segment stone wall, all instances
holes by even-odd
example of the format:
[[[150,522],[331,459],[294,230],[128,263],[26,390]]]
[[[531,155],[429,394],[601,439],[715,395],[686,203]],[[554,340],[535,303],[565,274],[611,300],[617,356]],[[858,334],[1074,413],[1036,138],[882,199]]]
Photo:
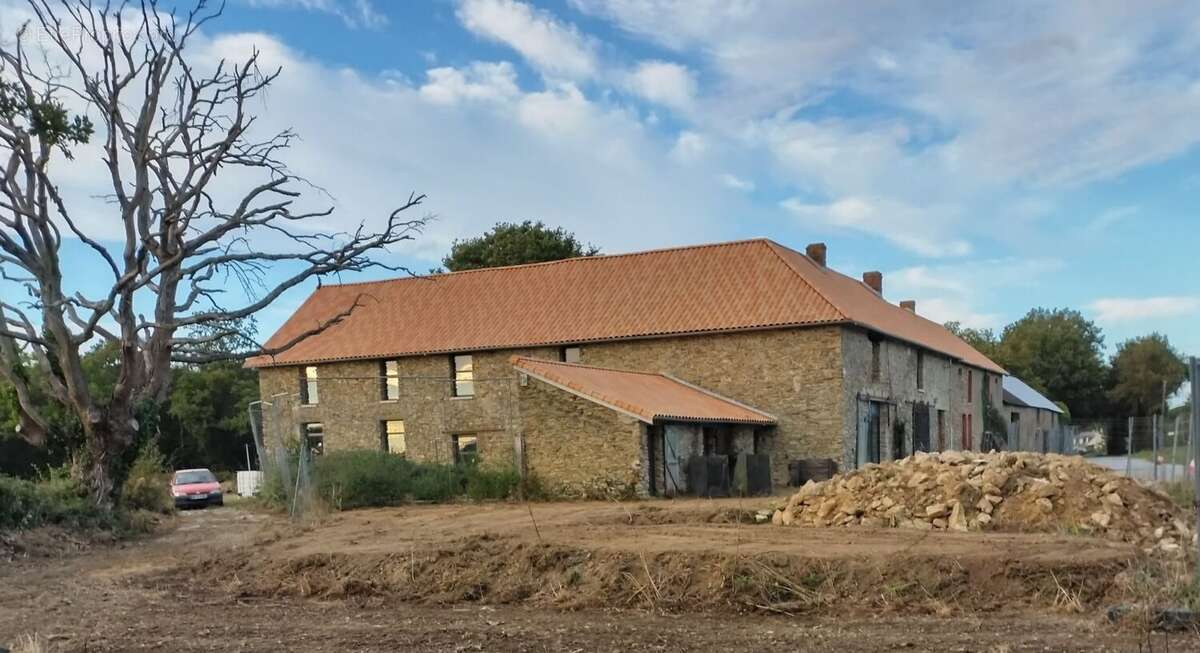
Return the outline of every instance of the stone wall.
[[[985,425],[985,394],[990,404],[1000,409],[1002,401],[1001,376],[960,363],[928,349],[919,357],[920,347],[879,335],[880,361],[878,379],[873,374],[872,336],[861,328],[845,328],[843,332],[843,352],[845,375],[843,402],[844,424],[842,460],[847,469],[856,466],[858,423],[863,407],[859,400],[879,401],[887,406],[881,418],[880,452],[882,460],[892,460],[895,455],[895,430],[898,422],[903,430],[904,455],[913,452],[914,408],[922,404],[928,406],[930,413],[930,448],[938,449],[939,424],[943,430],[943,449],[959,449],[963,448],[962,415],[971,413],[973,428],[972,449],[979,450]],[[917,388],[917,363],[919,358],[924,362],[923,388]],[[972,393],[968,402],[968,373],[972,376]]]
[[[519,384],[520,428],[523,439],[526,470],[557,493],[569,496],[597,497],[645,494],[647,490],[645,459],[646,429],[638,420],[532,378]]]
[[[930,412],[930,449],[938,449],[940,411],[944,431],[942,436],[944,448],[957,448],[956,432],[950,418],[955,404],[953,389],[955,364],[952,360],[935,352],[920,349],[908,343],[879,336],[879,377],[874,376],[872,335],[860,328],[843,329],[843,356],[845,371],[842,406],[844,426],[841,457],[844,469],[856,468],[859,422],[865,408],[865,401],[878,401],[885,405],[880,424],[880,460],[892,460],[895,456],[895,430],[899,423],[903,429],[903,453],[909,454],[913,451],[914,411],[917,405],[926,405]],[[917,369],[919,358],[924,366],[922,389],[917,387]]]
[[[556,348],[517,351],[474,353],[475,393],[474,397],[453,397],[451,391],[449,355],[413,356],[399,359],[400,394],[397,400],[384,400],[379,360],[318,364],[318,402],[314,405],[298,405],[285,414],[294,414],[296,423],[319,422],[324,425],[326,451],[350,448],[381,448],[380,434],[383,420],[404,420],[408,456],[416,461],[453,463],[453,435],[469,435],[477,437],[481,463],[487,465],[513,465],[513,436],[517,419],[515,376],[508,360],[514,353],[545,358],[557,357]],[[281,394],[276,403],[297,405],[302,367],[260,369],[260,391],[264,401]],[[264,416],[274,415],[270,409],[264,409]]]
[[[1006,419],[1010,419],[1012,413],[1016,413],[1020,416],[1017,425],[1018,438],[1016,442],[1010,442],[1010,449],[1041,452],[1044,446],[1052,445],[1053,441],[1047,442],[1047,433],[1056,429],[1058,422],[1058,415],[1052,411],[1030,407],[1004,404],[1002,412]]]
[[[771,454],[773,482],[778,486],[787,482],[787,461],[802,458],[826,457],[840,459],[843,415],[839,409],[842,393],[841,327],[831,327],[785,329],[587,344],[582,346],[581,360],[583,364],[666,373],[773,415],[778,422],[772,436],[761,439],[764,452]]]
[[[961,431],[962,414],[972,414],[973,433],[970,450],[982,451],[984,431],[987,425],[985,411],[986,407],[991,406],[998,410],[1002,418],[1004,414],[1002,383],[1002,376],[966,365],[956,365],[959,369],[956,387],[956,398],[960,401],[956,427]],[[974,393],[968,398],[967,392],[968,385]],[[960,432],[959,437],[959,447],[961,447],[962,437]],[[967,381],[969,374],[972,381]]]
[[[775,484],[785,483],[787,461],[800,458],[827,457],[840,459],[843,451],[842,374],[843,367],[841,327],[813,327],[582,344],[582,364],[666,373],[774,415],[778,422],[770,437],[761,438],[762,450],[772,455],[772,474]],[[516,400],[516,376],[508,361],[515,354],[556,360],[558,348],[544,348],[475,353],[476,397],[469,399],[451,397],[449,355],[414,356],[400,359],[401,393],[399,401],[382,401],[379,360],[319,365],[320,403],[297,409],[299,421],[323,422],[327,450],[349,447],[378,448],[381,419],[404,419],[409,455],[416,460],[452,461],[450,438],[454,433],[480,434],[480,455],[485,464],[511,463],[517,423],[525,423]],[[264,400],[277,392],[298,393],[301,373],[299,367],[260,369],[261,388]]]

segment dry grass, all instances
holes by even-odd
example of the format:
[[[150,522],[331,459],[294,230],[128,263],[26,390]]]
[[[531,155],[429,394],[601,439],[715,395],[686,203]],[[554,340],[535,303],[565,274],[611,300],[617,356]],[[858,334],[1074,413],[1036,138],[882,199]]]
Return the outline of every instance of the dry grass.
[[[38,633],[33,633],[18,637],[12,646],[11,653],[47,653],[50,651],[49,644]]]
[[[1117,584],[1122,591],[1126,602],[1130,605],[1147,609],[1181,608],[1200,611],[1200,584],[1195,573],[1194,556],[1170,559],[1152,556],[1142,556],[1132,562],[1127,570],[1117,576]]]
[[[1064,608],[1076,613],[1080,613],[1084,611],[1084,607],[1078,591],[1073,591],[1064,586],[1055,573],[1051,570],[1050,575],[1054,582],[1057,589],[1057,594],[1055,600],[1055,607]]]

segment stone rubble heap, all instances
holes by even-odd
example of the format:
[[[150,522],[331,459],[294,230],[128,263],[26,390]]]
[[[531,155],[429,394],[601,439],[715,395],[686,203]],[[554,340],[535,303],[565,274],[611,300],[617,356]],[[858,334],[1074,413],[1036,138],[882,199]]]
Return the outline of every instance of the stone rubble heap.
[[[1149,551],[1179,552],[1195,538],[1185,513],[1165,495],[1079,457],[1021,452],[978,453],[951,451],[933,454],[920,453],[898,461],[874,465],[818,483],[810,481],[770,515],[776,525],[896,527],[929,530],[1055,531],[1092,534],[1134,543]]]

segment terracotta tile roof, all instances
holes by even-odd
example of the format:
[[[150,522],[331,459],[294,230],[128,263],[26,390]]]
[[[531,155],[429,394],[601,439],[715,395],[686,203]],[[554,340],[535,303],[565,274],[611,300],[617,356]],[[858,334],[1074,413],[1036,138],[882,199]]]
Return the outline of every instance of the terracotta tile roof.
[[[772,416],[706,390],[666,375],[634,371],[628,371],[514,356],[510,361],[515,368],[533,377],[605,406],[627,413],[647,423],[669,421],[712,422],[754,424],[774,424],[776,420]]]
[[[258,357],[247,362],[255,367],[465,351],[476,351],[635,338],[826,324],[857,323],[996,372],[1003,370],[940,326],[888,303],[860,282],[817,265],[802,254],[765,239],[732,242],[371,282],[319,287],[265,344],[279,347],[357,302],[361,304],[347,319],[272,358]]]
[[[863,282],[817,264],[805,255],[768,240],[770,247],[820,294],[851,322],[917,345],[952,356],[974,366],[1000,374],[1005,373],[1004,369],[941,325],[885,300]]]

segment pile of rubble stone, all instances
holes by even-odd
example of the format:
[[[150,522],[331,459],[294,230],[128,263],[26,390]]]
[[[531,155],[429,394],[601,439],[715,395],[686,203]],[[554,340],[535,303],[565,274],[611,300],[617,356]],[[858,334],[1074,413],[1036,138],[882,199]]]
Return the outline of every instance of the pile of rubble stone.
[[[1163,494],[1078,457],[1021,452],[977,453],[951,451],[933,454],[920,453],[894,462],[874,464],[820,483],[809,481],[772,514],[772,522],[779,525],[896,527],[920,529],[1084,532],[1133,543],[1149,550],[1175,552],[1192,542],[1195,535],[1184,512]]]

